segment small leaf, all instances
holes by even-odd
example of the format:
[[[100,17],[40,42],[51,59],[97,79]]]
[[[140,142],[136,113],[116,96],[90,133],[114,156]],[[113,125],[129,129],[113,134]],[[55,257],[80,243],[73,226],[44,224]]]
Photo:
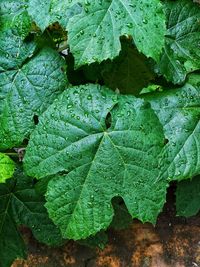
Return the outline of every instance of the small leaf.
[[[158,65],[157,71],[164,75],[167,80],[171,81],[175,84],[179,84],[184,82],[187,74],[196,70],[200,69],[200,51],[199,47],[200,43],[200,32],[199,23],[200,13],[200,9],[199,5],[193,3],[189,0],[180,0],[174,1],[164,0],[167,19],[167,32],[165,40],[165,48],[160,61]]]
[[[88,238],[83,240],[79,240],[78,243],[82,245],[87,246],[92,248],[96,248],[97,247],[101,249],[104,249],[107,244],[108,240],[108,237],[106,233],[102,231],[93,236],[91,236]]]
[[[162,164],[164,165],[162,171],[164,176],[170,180],[180,180],[190,178],[200,173],[200,131],[200,75],[192,75],[184,86],[180,88],[169,90],[159,93],[151,94],[144,97],[146,100],[150,101],[152,107],[159,118],[162,125],[163,125],[167,143],[164,150],[164,156]]]
[[[200,177],[198,176],[191,180],[183,181],[177,184],[176,199],[176,205],[177,215],[180,216],[188,217],[196,215],[199,212],[200,208]]]
[[[28,2],[28,0],[3,0],[5,1],[0,1],[0,15],[1,19],[0,24],[0,30],[3,31],[7,29],[12,29],[18,34],[24,38],[27,36],[31,29],[31,20],[27,12]]]
[[[157,180],[159,172],[158,167],[159,156],[164,145],[164,137],[161,125],[149,104],[140,99],[128,96],[119,96],[104,87],[96,85],[87,85],[73,88],[64,92],[49,108],[40,119],[39,123],[32,135],[26,152],[25,163],[26,172],[30,175],[39,178],[55,174],[54,178],[49,182],[47,192],[47,208],[51,218],[61,229],[64,237],[75,239],[83,239],[95,234],[99,231],[108,227],[113,217],[113,208],[110,201],[116,196],[122,197],[132,217],[136,217],[144,222],[149,221],[154,223],[165,201],[166,187],[166,180]]]
[[[113,203],[114,211],[115,212],[114,215],[113,220],[110,226],[113,228],[118,230],[127,228],[133,221],[133,220],[126,207],[124,203],[121,199],[114,199]]]
[[[14,172],[15,166],[14,162],[6,155],[2,153],[0,153],[0,183],[4,183],[7,179],[11,178]]]

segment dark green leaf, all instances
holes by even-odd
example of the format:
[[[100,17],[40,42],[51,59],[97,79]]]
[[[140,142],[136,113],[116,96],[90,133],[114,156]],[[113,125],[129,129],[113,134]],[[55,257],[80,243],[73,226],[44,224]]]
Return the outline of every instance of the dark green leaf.
[[[118,89],[122,93],[132,94],[136,95],[146,86],[147,86],[150,81],[154,79],[153,71],[151,71],[148,65],[147,60],[144,56],[137,51],[131,44],[123,41],[122,44],[122,51],[120,52],[120,56],[116,58],[113,62],[106,62],[102,71],[102,75],[106,85],[110,88],[114,89]]]
[[[79,240],[78,243],[82,245],[89,246],[87,247],[95,248],[97,247],[101,249],[104,249],[108,241],[108,237],[106,233],[102,231],[100,232],[95,235],[83,240]]]
[[[122,229],[127,228],[133,221],[133,220],[126,207],[122,199],[114,199],[113,203],[114,211],[115,212],[114,215],[113,220],[111,224],[111,228],[112,227],[119,230]]]
[[[191,180],[183,181],[179,183],[178,183],[177,187],[176,196],[176,203],[177,215],[187,217],[193,216],[197,214],[199,212],[200,208],[200,177],[198,176]]]
[[[15,174],[14,179],[8,180],[6,184],[0,184],[0,266],[5,267],[9,267],[15,258],[24,258],[26,254],[26,249],[24,243],[20,234],[17,228],[18,225],[24,225],[30,228],[35,236],[39,241],[49,245],[57,245],[61,244],[62,240],[60,232],[48,217],[47,212],[44,206],[44,198],[36,193],[33,183],[32,179],[25,176],[22,172],[18,170]]]

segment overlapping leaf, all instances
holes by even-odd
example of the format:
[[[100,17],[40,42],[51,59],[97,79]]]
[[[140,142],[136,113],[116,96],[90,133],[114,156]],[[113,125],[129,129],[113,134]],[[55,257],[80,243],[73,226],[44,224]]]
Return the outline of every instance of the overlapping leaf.
[[[3,183],[7,180],[5,179],[11,178],[14,172],[15,166],[14,162],[6,155],[2,153],[0,153],[0,183]]]
[[[29,0],[29,4],[28,11],[30,15],[32,18],[41,29],[43,31],[50,25],[56,22],[58,22],[65,28],[67,27],[68,21],[71,17],[81,12],[82,8],[81,7],[78,3],[80,1],[76,0],[45,0]]]
[[[4,1],[0,1],[0,30],[12,29],[17,32],[20,36],[25,37],[26,37],[29,32],[31,28],[31,20],[27,12],[28,2],[28,0],[2,0]]]
[[[100,62],[108,58],[113,59],[118,55],[121,49],[120,36],[125,35],[129,35],[133,38],[138,50],[145,54],[147,57],[151,57],[158,60],[164,44],[165,24],[165,19],[160,1],[156,0],[149,1],[145,0],[138,1],[128,0],[116,0],[96,1],[86,0],[84,7],[84,12],[81,14],[71,18],[67,27],[69,31],[69,42],[70,48],[75,58],[76,66],[80,66],[85,64],[89,64],[93,62]]]
[[[29,227],[32,231],[35,237],[41,242],[43,242],[49,245],[57,245],[62,242],[62,238],[60,232],[56,227],[51,221],[48,216],[47,212],[44,206],[44,198],[37,194],[34,188],[32,179],[27,177],[20,171],[15,174],[15,178],[8,180],[6,184],[0,184],[0,267],[6,267],[11,266],[14,259],[19,258],[24,258],[26,255],[26,250],[25,245],[17,227],[19,225],[25,225]]]
[[[162,175],[171,180],[180,180],[190,178],[200,173],[200,75],[192,75],[186,84],[181,88],[171,90],[167,90],[161,93],[156,93],[144,98],[150,101],[152,107],[159,118],[163,126],[167,144],[165,148],[165,155],[163,159],[164,168]]]
[[[165,6],[167,18],[167,29],[168,27],[165,43],[164,53],[162,55],[161,60],[158,66],[158,70],[165,76],[168,81],[171,81],[176,84],[184,82],[186,77],[187,73],[191,72],[200,68],[200,51],[199,47],[200,41],[200,29],[199,24],[200,12],[200,8],[198,4],[194,4],[191,0],[181,0],[173,1],[165,0]]]
[[[0,121],[1,125],[0,132],[0,147],[5,148],[12,147],[21,143],[24,138],[28,137],[30,132],[34,127],[33,115],[40,115],[57,96],[67,85],[66,77],[64,72],[65,68],[64,60],[53,50],[46,47],[36,53],[34,43],[29,43],[23,42],[19,36],[14,35],[11,31],[1,33],[0,37],[1,51],[0,60],[1,64],[0,79]]]
[[[120,56],[115,59],[112,63],[108,62],[105,63],[102,71],[102,75],[105,83],[109,88],[114,89],[119,89],[123,93],[132,94],[136,95],[146,86],[147,86],[150,81],[154,79],[154,74],[151,70],[147,63],[147,59],[134,48],[132,44],[122,41],[122,51],[120,52]]]
[[[177,187],[176,196],[176,203],[177,215],[187,217],[193,216],[197,214],[199,212],[200,208],[200,177],[198,176],[191,180],[183,181],[179,183],[178,183]]]
[[[116,196],[122,196],[132,217],[136,217],[143,221],[155,222],[165,200],[166,180],[158,180],[158,163],[159,155],[164,145],[164,137],[160,123],[148,103],[134,97],[118,96],[108,89],[93,85],[86,85],[68,90],[62,94],[42,116],[39,124],[33,133],[26,152],[25,167],[28,174],[40,178],[53,174],[57,174],[54,179],[49,182],[47,193],[47,207],[51,218],[61,228],[63,236],[75,239],[81,239],[108,227],[112,220],[113,215],[112,198]]]

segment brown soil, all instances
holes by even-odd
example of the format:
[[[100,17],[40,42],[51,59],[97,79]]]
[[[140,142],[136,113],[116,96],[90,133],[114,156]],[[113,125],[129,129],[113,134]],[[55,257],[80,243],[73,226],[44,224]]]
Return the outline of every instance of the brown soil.
[[[117,231],[109,230],[109,243],[103,251],[96,249],[97,250],[78,245],[74,242],[70,242],[66,245],[60,248],[49,248],[36,242],[28,230],[23,230],[23,234],[28,245],[29,253],[27,260],[18,260],[11,267],[196,267],[200,266],[200,214],[189,219],[180,218],[175,216],[173,188],[168,197],[169,199],[164,211],[159,217],[157,224],[154,228],[151,224],[143,224],[135,220],[132,225],[126,230]]]

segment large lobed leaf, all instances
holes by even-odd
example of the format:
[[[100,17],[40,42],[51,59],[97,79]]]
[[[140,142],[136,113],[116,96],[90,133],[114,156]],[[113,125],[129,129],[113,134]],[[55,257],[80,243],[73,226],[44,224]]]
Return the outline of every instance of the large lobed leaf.
[[[69,42],[70,48],[75,58],[75,63],[77,67],[85,64],[89,64],[93,62],[100,62],[108,58],[113,59],[118,55],[121,49],[120,36],[125,35],[129,35],[133,38],[138,50],[145,54],[147,57],[151,57],[158,61],[162,49],[164,45],[165,23],[165,18],[160,1],[156,0],[149,1],[147,0],[111,0],[101,1],[97,0],[91,1],[92,0],[82,1],[79,2],[85,2],[82,14],[75,16],[71,18],[67,27],[69,31]]]
[[[34,122],[33,117],[42,114],[44,110],[49,106],[58,95],[67,85],[67,80],[64,72],[65,68],[65,62],[57,53],[57,52],[45,46],[41,51],[36,51],[36,45],[32,42],[25,42],[17,35],[10,30],[0,33],[1,52],[0,57],[1,66],[0,71],[0,122],[1,126],[0,131],[0,148],[4,149],[18,145],[26,138],[27,138],[34,127]]]
[[[144,222],[149,221],[154,223],[165,201],[166,181],[157,179],[159,174],[158,165],[159,155],[164,145],[164,137],[160,123],[149,104],[140,99],[124,96],[118,96],[108,89],[95,85],[86,85],[65,91],[40,118],[40,122],[36,129],[33,133],[26,152],[25,161],[25,167],[28,174],[41,179],[46,176],[55,174],[55,178],[50,181],[47,191],[47,202],[46,206],[52,219],[61,229],[64,237],[79,239],[86,237],[108,227],[113,217],[112,197],[121,196],[124,200],[130,214]]]

